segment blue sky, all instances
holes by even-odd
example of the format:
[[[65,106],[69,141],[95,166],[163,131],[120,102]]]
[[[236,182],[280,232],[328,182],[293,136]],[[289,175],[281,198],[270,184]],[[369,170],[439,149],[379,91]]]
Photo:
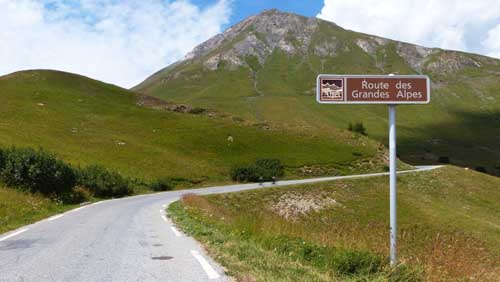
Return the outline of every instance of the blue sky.
[[[283,11],[297,13],[306,16],[316,16],[321,10],[325,2],[321,0],[251,0],[236,0],[232,2],[232,12],[229,25],[232,25],[240,21],[249,16],[260,13],[263,9],[270,9],[277,8]],[[192,0],[193,3],[202,7],[212,4],[217,1],[211,0]]]
[[[254,0],[247,1],[239,0],[0,0],[0,75],[21,70],[40,68],[61,70],[80,74],[126,87],[134,86],[156,71],[184,57],[192,48],[243,19],[267,9],[276,8],[281,10],[335,22],[344,28],[425,46],[465,51],[500,58],[500,0],[477,0],[473,1],[453,0]]]
[[[317,15],[321,10],[323,6],[323,1],[315,0],[289,0],[291,1],[283,0],[257,0],[245,1],[239,0],[233,2],[233,13],[230,19],[231,24],[236,23],[251,15],[256,14],[260,12],[265,9],[270,9],[277,8],[283,11],[297,13],[306,16],[313,17]]]

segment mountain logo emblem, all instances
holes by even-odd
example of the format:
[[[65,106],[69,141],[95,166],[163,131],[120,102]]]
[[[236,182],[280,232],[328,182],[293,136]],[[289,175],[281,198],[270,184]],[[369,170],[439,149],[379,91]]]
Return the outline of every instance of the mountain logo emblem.
[[[323,101],[344,101],[344,87],[343,79],[322,79],[321,82],[321,92],[320,100]]]

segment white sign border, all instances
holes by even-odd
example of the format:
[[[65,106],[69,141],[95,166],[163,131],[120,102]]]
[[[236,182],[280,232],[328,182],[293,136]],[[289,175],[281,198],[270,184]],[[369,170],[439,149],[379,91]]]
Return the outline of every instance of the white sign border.
[[[430,102],[431,95],[430,78],[426,75],[348,75],[326,74],[318,74],[316,81],[316,101],[321,104],[336,104],[340,105],[345,104],[375,104],[390,105],[405,104],[409,105],[416,104],[429,104]],[[358,101],[320,101],[320,78],[324,77],[334,78],[375,78],[394,79],[417,78],[426,78],[427,96],[427,101]],[[347,79],[345,79],[343,87],[347,91]]]

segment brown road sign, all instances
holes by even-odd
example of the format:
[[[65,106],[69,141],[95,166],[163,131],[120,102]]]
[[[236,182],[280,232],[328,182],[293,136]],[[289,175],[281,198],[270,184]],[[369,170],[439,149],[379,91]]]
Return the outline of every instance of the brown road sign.
[[[317,77],[317,100],[319,103],[332,104],[426,104],[430,102],[430,81],[427,75],[396,75],[392,76],[386,75],[334,75],[322,74]]]

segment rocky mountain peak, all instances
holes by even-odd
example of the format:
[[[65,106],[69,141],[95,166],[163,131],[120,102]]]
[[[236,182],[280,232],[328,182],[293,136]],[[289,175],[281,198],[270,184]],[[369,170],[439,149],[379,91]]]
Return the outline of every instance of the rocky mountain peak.
[[[382,74],[393,64],[390,60],[395,56],[403,60],[405,65],[414,72],[419,73],[433,72],[438,73],[446,73],[456,71],[466,67],[481,67],[489,58],[480,56],[424,47],[346,30],[333,23],[313,17],[307,17],[272,9],[247,18],[201,44],[197,46],[187,55],[182,63],[193,61],[201,62],[204,68],[208,70],[216,70],[222,65],[229,69],[236,69],[240,67],[252,68],[248,61],[250,57],[255,59],[260,65],[264,65],[268,58],[277,51],[306,60],[313,57],[318,58],[322,61],[334,58],[340,54],[344,56],[360,56],[353,53],[357,49],[369,55]],[[168,67],[165,71],[173,68]]]
[[[250,17],[231,27],[222,33],[215,36],[194,48],[185,58],[188,59],[199,58],[208,55],[206,66],[210,69],[214,69],[220,60],[224,60],[236,65],[243,65],[242,58],[246,56],[255,56],[262,64],[268,55],[277,48],[287,53],[292,54],[307,50],[309,44],[313,35],[317,28],[319,20],[315,18],[309,18],[272,9]],[[213,52],[228,45],[232,45],[231,49],[221,52]]]

